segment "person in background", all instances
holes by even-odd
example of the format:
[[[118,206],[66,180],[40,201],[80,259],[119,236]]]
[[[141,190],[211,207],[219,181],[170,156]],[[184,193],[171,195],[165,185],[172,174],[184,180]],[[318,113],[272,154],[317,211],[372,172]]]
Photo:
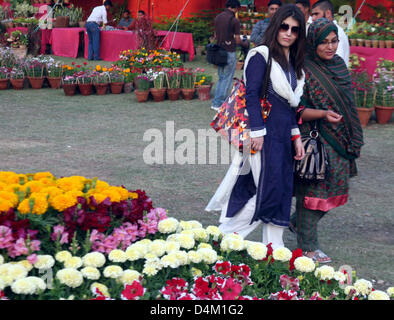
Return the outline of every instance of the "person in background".
[[[226,9],[215,17],[214,23],[215,27],[215,36],[217,44],[223,47],[227,52],[227,65],[218,68],[218,81],[216,85],[214,97],[212,101],[211,109],[217,111],[227,97],[232,84],[233,78],[236,68],[237,57],[236,56],[236,46],[240,44],[243,48],[249,46],[248,40],[241,40],[240,35],[240,25],[239,20],[234,16],[241,6],[239,0],[228,0],[226,3]]]
[[[296,0],[295,4],[303,13],[305,17],[306,25],[306,33],[308,30],[309,26],[312,22],[312,18],[310,15],[310,1],[308,0]]]
[[[123,12],[121,20],[119,22],[118,27],[119,29],[128,30],[128,28],[133,21],[133,20],[130,16],[130,11],[127,9]]]
[[[311,14],[313,22],[320,18],[326,18],[337,26],[338,30],[338,35],[339,41],[337,51],[336,53],[343,59],[347,67],[349,67],[350,46],[348,38],[345,32],[338,24],[334,18],[334,7],[330,0],[320,0],[312,6],[312,12]]]
[[[141,22],[145,19],[147,19],[145,12],[143,10],[139,10],[137,14],[137,19],[133,20],[129,26],[128,25],[128,30],[135,30],[137,29],[137,25],[142,23]]]
[[[4,0],[2,4],[1,5],[3,8],[4,14],[5,12],[5,17],[6,19],[14,17],[13,16],[11,9],[11,4],[9,0]]]
[[[321,250],[318,240],[318,222],[333,209],[346,204],[349,198],[349,188],[350,178],[357,175],[356,159],[360,156],[360,150],[364,143],[362,129],[354,101],[351,78],[348,70],[342,58],[335,54],[338,43],[338,27],[332,22],[325,18],[321,18],[314,21],[310,26],[307,37],[307,52],[304,69],[306,73],[304,91],[297,113],[300,117],[299,128],[303,136],[310,134],[312,124],[316,122],[320,139],[325,146],[328,155],[329,169],[328,177],[323,181],[313,183],[295,182],[296,212],[291,216],[289,229],[297,234],[297,247],[303,250],[305,255],[320,263],[331,263],[331,258]]]
[[[106,25],[108,21],[107,20],[107,11],[109,11],[112,6],[112,2],[110,0],[106,0],[102,6],[98,6],[93,9],[92,12],[88,18],[86,24],[86,28],[89,40],[88,53],[88,60],[101,60],[100,55],[100,27],[99,29],[100,24]]]
[[[256,46],[258,46],[261,42],[263,38],[264,33],[267,28],[272,17],[282,4],[283,3],[279,0],[270,0],[268,4],[268,13],[269,17],[256,23],[253,27],[252,32],[250,37],[250,41]]]

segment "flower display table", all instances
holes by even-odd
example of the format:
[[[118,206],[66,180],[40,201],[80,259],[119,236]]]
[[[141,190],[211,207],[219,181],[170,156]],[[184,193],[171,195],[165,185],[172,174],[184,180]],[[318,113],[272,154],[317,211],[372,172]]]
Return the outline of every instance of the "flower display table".
[[[390,49],[386,48],[385,49],[377,48],[371,48],[355,46],[350,46],[350,53],[352,54],[356,54],[360,57],[364,57],[366,59],[365,64],[368,73],[371,75],[373,74],[377,66],[376,64],[380,57],[381,58],[392,60],[394,60],[394,49]]]
[[[55,56],[59,56],[76,58],[78,54],[79,42],[79,32],[85,32],[86,28],[54,28],[52,30],[49,43],[50,43],[52,47],[52,51]]]

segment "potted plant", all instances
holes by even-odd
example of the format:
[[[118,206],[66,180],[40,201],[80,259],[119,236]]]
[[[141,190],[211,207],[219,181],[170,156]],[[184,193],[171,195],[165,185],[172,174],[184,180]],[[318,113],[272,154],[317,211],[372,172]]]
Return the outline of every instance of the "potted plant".
[[[127,68],[123,70],[124,78],[124,91],[125,93],[129,93],[133,91],[134,89],[133,83],[134,83],[135,78],[138,74],[135,69]]]
[[[146,74],[141,74],[136,77],[136,88],[134,92],[135,92],[138,102],[146,102],[148,99],[149,94],[149,90],[151,86],[151,84],[150,80]]]
[[[174,101],[178,100],[181,90],[180,86],[181,84],[181,72],[179,68],[175,68],[173,69],[168,69],[165,74],[167,81],[168,89],[167,87],[167,92],[169,100]]]
[[[195,81],[196,75],[193,69],[189,68],[191,69],[185,69],[182,71],[181,78],[181,91],[183,96],[185,100],[191,100],[194,98],[195,90]]]
[[[394,39],[394,36],[392,32],[390,31],[389,31],[385,33],[385,44],[386,48],[390,48],[391,50],[392,46],[392,43]]]
[[[150,88],[150,91],[153,97],[155,102],[159,102],[164,101],[166,93],[165,80],[166,80],[164,71],[154,71],[151,69],[147,71],[147,74],[150,80],[153,84],[153,88]]]
[[[44,77],[44,71],[46,67],[46,64],[38,58],[34,58],[29,58],[25,60],[25,65],[24,63],[25,71],[25,72],[30,83],[32,88],[35,89],[41,89],[45,78]]]
[[[122,91],[124,84],[124,77],[123,73],[119,70],[113,70],[109,72],[110,87],[111,93],[116,94],[120,94]]]
[[[95,75],[93,81],[96,92],[99,95],[103,95],[107,93],[109,80],[108,73],[106,72],[95,72]]]
[[[80,70],[79,72],[75,73],[75,76],[77,80],[78,87],[80,91],[81,94],[85,96],[90,95],[91,95],[92,91],[94,75],[93,71],[89,70]]]
[[[0,90],[4,90],[8,88],[9,81],[10,75],[10,69],[5,66],[1,66],[0,69]]]
[[[205,73],[204,69],[201,69],[201,71],[198,71],[196,77],[196,83],[197,92],[199,99],[203,101],[210,100],[210,93],[212,85],[212,76]]]
[[[14,30],[11,34],[5,33],[5,37],[11,48],[12,52],[15,56],[15,57],[19,59],[23,59],[25,58],[27,53],[28,37],[19,30]]]
[[[376,90],[375,93],[375,112],[378,124],[385,124],[389,122],[391,118],[394,107],[394,100],[393,96],[394,92],[393,80],[394,70],[394,62],[390,60],[386,60],[381,58],[377,64],[378,66],[375,72],[374,77],[374,82]]]
[[[63,66],[61,62],[55,62],[52,58],[46,65],[46,76],[50,85],[51,88],[55,89],[59,89],[61,85],[61,81],[63,74]]]
[[[23,89],[24,85],[25,78],[25,74],[23,68],[20,66],[16,66],[12,68],[10,75],[10,81],[14,90],[19,90]]]
[[[63,77],[62,81],[62,85],[64,92],[66,96],[71,96],[75,95],[76,90],[77,86],[77,79],[72,75],[67,75]]]

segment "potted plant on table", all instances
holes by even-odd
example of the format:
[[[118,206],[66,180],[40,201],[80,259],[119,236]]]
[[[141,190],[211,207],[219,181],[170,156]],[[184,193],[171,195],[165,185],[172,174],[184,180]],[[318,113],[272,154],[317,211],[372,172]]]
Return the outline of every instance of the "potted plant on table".
[[[204,69],[200,69],[197,73],[196,78],[196,83],[195,83],[197,90],[197,92],[199,99],[203,101],[210,100],[210,93],[212,85],[212,76],[207,74],[206,74]]]
[[[147,74],[150,80],[153,84],[153,88],[150,88],[150,91],[153,97],[155,102],[159,102],[164,101],[166,92],[165,81],[166,80],[164,71],[155,71],[151,69],[147,71]]]
[[[23,89],[24,85],[25,77],[25,73],[22,66],[17,65],[13,67],[10,74],[10,81],[13,88],[13,89],[18,90],[19,90]]]
[[[195,90],[195,83],[196,75],[193,69],[185,69],[182,71],[181,78],[181,91],[183,96],[185,100],[191,100],[194,98]]]
[[[178,100],[181,90],[180,85],[181,87],[181,72],[179,68],[173,68],[175,69],[170,69],[166,70],[165,74],[167,81],[168,89],[167,87],[167,92],[169,100],[174,101]]]
[[[394,88],[393,84],[394,68],[394,62],[390,60],[386,60],[381,58],[377,63],[377,68],[374,75],[375,93],[375,112],[378,124],[385,124],[389,122],[391,118],[394,107]]]
[[[151,82],[149,78],[146,74],[141,74],[136,77],[136,88],[134,92],[135,92],[138,102],[146,102],[148,99],[149,94],[149,90],[151,86]]]
[[[10,69],[5,66],[1,66],[0,69],[0,90],[4,90],[8,88],[9,81],[10,75]]]

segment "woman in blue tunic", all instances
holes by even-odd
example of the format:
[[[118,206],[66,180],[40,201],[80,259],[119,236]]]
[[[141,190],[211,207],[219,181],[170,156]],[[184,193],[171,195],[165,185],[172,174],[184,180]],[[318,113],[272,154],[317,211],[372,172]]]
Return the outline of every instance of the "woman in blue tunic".
[[[294,5],[284,5],[276,12],[265,33],[262,45],[250,50],[245,62],[244,73],[244,80],[246,84],[246,105],[250,120],[251,134],[251,147],[257,152],[246,159],[242,154],[236,153],[231,166],[220,186],[205,210],[222,210],[219,229],[226,234],[235,232],[245,237],[263,221],[263,231],[262,240],[265,245],[271,243],[273,248],[284,246],[282,238],[283,230],[289,225],[289,221],[293,188],[293,160],[303,158],[304,152],[297,124],[295,111],[298,105],[303,92],[304,78],[303,66],[305,47],[305,23],[303,13]],[[268,99],[272,106],[268,119],[264,122],[261,110],[260,96],[269,55],[272,59],[272,63],[268,91]],[[250,170],[245,170],[246,166],[250,166]]]

